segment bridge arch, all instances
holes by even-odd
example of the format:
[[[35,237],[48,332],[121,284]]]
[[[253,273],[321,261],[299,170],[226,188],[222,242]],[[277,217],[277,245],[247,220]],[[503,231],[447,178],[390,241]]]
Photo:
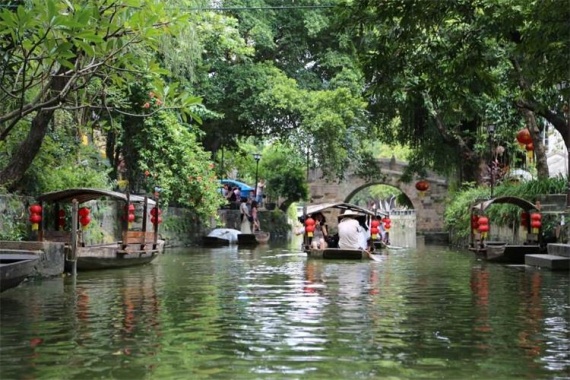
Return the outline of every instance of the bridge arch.
[[[348,202],[357,192],[371,185],[388,185],[399,189],[409,198],[416,212],[416,229],[418,233],[440,232],[444,230],[444,219],[445,203],[448,190],[448,184],[447,179],[432,172],[428,172],[428,177],[424,178],[431,184],[429,190],[422,195],[415,189],[415,181],[410,183],[402,183],[400,179],[407,165],[406,163],[392,159],[379,159],[378,162],[383,176],[382,180],[365,181],[361,178],[356,176],[353,172],[348,172],[343,181],[328,182],[322,179],[322,171],[318,169],[308,171],[308,182],[311,202],[317,203],[332,202]]]

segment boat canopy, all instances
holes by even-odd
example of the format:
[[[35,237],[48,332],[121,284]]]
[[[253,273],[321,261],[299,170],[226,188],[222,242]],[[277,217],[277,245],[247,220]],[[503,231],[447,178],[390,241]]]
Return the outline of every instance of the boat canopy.
[[[367,209],[353,204],[342,202],[338,202],[336,203],[332,203],[312,204],[306,206],[306,215],[315,214],[313,213],[321,212],[327,209],[336,209],[343,213],[349,210],[365,215],[370,216],[375,216],[383,213],[376,213]]]
[[[473,205],[472,207],[472,211],[478,211],[482,213],[492,204],[510,204],[515,205],[521,208],[527,212],[538,209],[536,205],[524,199],[518,197],[508,196],[504,196],[482,201]]]
[[[127,194],[108,190],[91,188],[71,188],[69,189],[45,193],[36,198],[41,202],[45,201],[50,202],[71,203],[75,198],[80,203],[102,198],[106,198],[105,197],[132,203],[144,203],[145,197],[139,195]],[[157,203],[153,200],[147,197],[149,205],[154,205]]]

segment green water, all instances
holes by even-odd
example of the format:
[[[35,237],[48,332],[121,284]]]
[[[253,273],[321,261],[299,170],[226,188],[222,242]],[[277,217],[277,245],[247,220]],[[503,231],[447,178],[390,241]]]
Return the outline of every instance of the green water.
[[[392,251],[381,256],[381,261],[352,262],[308,260],[295,243],[282,243],[250,250],[233,248],[169,250],[150,265],[137,268],[80,273],[75,281],[71,277],[29,282],[0,294],[0,379],[408,379],[570,379],[570,282],[568,272],[561,273],[478,262],[471,253],[436,247]]]

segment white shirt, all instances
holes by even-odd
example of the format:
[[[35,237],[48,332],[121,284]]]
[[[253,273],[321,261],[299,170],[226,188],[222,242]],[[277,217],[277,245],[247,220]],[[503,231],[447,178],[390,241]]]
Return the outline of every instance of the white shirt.
[[[348,217],[344,217],[338,225],[339,244],[339,248],[344,249],[365,249],[367,245],[361,246],[362,242],[361,241],[363,235],[362,232],[362,228],[357,220]]]

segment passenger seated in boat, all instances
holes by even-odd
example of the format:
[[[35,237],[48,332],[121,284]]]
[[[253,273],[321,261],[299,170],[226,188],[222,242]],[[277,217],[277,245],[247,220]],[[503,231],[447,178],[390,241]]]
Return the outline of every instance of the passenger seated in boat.
[[[315,221],[315,228],[313,233],[313,237],[311,243],[311,247],[314,249],[323,249],[327,248],[326,238],[328,234],[327,228],[325,223],[326,221],[323,214],[319,212],[316,213],[311,216]]]

